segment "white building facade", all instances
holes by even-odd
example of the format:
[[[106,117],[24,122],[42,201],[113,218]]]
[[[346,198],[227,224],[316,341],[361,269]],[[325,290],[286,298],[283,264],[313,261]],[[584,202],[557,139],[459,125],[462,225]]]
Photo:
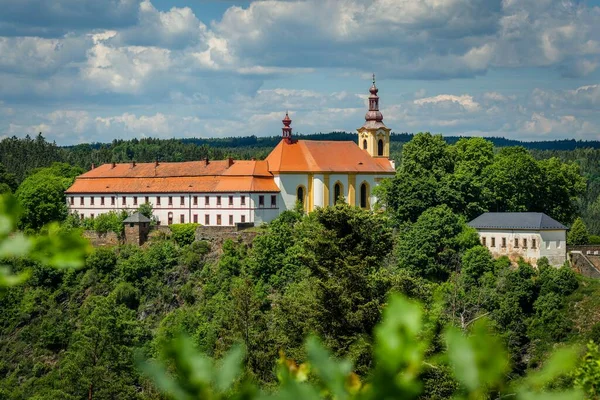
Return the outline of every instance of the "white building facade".
[[[506,256],[514,263],[521,259],[535,266],[541,257],[546,257],[552,266],[562,266],[567,260],[566,238],[567,228],[555,220],[543,213],[525,212],[521,213],[485,213],[468,223],[478,231],[482,245],[488,248],[495,258]]]

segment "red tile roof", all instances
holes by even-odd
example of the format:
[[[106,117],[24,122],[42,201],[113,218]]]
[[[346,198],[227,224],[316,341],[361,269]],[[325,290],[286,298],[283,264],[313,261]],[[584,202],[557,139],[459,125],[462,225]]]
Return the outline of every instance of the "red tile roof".
[[[74,183],[66,192],[71,193],[166,193],[170,192],[183,193],[216,192],[279,192],[272,175],[267,169],[267,161],[235,161],[230,165],[229,160],[218,160],[207,163],[203,161],[168,163],[137,163],[134,167],[132,163],[122,164],[105,164],[79,176]]]
[[[270,172],[337,172],[346,173],[350,172],[361,173],[395,174],[395,170],[388,159],[371,157],[367,151],[359,148],[356,143],[348,141],[321,141],[299,140],[291,142],[282,140],[269,155],[266,159]]]

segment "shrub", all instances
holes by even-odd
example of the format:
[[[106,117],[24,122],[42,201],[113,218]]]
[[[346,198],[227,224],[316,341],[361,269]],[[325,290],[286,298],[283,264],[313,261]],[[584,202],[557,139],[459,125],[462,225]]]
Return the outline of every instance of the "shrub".
[[[125,214],[118,214],[113,211],[109,211],[111,212],[101,214],[96,217],[93,221],[93,228],[96,233],[101,234],[105,234],[111,231],[115,233],[120,236],[123,234],[124,229],[123,222]]]
[[[122,304],[133,310],[137,309],[139,305],[139,298],[140,294],[138,289],[137,289],[127,282],[122,282],[117,285],[113,291],[115,298],[116,304]]]
[[[96,248],[94,252],[88,257],[86,261],[86,265],[90,268],[95,269],[100,272],[108,272],[113,271],[116,265],[117,261],[117,257],[113,249],[99,247],[101,248]]]
[[[179,246],[183,246],[188,245],[194,242],[196,229],[198,226],[198,224],[188,223],[190,224],[176,224],[170,225],[172,236],[175,241]]]

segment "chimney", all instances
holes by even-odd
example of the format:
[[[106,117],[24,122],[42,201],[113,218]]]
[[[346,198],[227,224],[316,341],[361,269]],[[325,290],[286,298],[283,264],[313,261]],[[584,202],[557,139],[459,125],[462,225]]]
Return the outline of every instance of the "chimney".
[[[205,159],[205,165],[209,165],[209,159],[207,156]]]
[[[252,156],[251,161],[256,161],[256,159],[257,158],[253,157]]]
[[[234,162],[233,158],[229,157],[228,160],[228,167],[231,167],[234,163]]]
[[[155,162],[155,167],[159,166],[159,163],[158,158]]]
[[[132,161],[132,167],[135,167],[136,166],[136,162],[134,161]]]
[[[93,163],[92,162],[91,167],[92,170],[95,169],[95,163]]]
[[[116,167],[116,163],[114,162],[112,162],[112,168],[115,168]]]

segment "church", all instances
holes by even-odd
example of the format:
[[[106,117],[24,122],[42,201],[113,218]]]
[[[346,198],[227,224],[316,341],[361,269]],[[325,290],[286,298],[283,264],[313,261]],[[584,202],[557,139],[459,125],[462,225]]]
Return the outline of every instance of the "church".
[[[368,209],[372,208],[376,200],[372,190],[381,180],[395,174],[394,162],[389,158],[390,146],[390,129],[385,126],[379,107],[378,90],[373,79],[368,100],[369,108],[365,116],[365,123],[358,130],[358,142],[340,141],[297,140],[293,137],[290,117],[286,114],[283,120],[282,139],[265,160],[206,160],[188,162],[118,163],[104,164],[79,176],[66,192],[67,204],[71,213],[76,213],[82,218],[91,218],[110,211],[134,211],[143,203],[151,203],[158,224],[165,225],[176,223],[197,223],[207,226],[232,226],[238,223],[251,223],[258,224],[271,221],[284,211],[293,209],[299,201],[306,212],[333,204],[340,198],[352,205]]]

